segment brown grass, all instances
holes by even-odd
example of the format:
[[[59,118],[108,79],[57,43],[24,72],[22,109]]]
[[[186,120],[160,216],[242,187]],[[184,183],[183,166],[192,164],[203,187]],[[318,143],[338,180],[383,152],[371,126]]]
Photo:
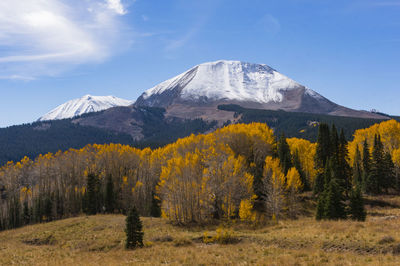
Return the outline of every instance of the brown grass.
[[[216,236],[216,228],[183,228],[170,225],[165,220],[152,218],[143,218],[145,235],[145,248],[129,251],[124,250],[124,217],[120,215],[103,215],[73,218],[55,222],[30,226],[0,233],[0,265],[159,265],[163,264],[180,265],[245,265],[249,264],[260,265],[400,265],[400,209],[394,206],[375,206],[367,210],[377,215],[369,216],[365,223],[346,221],[327,221],[317,222],[311,217],[304,217],[294,221],[281,221],[276,224],[253,229],[243,225],[232,225],[230,229],[240,241],[227,245],[215,243],[203,244],[204,235]],[[387,198],[390,203],[400,203],[400,198]]]

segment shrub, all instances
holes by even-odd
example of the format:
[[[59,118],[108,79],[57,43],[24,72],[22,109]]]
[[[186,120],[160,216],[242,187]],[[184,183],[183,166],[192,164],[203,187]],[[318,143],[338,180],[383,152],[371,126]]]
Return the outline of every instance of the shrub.
[[[395,239],[391,236],[386,236],[384,237],[377,243],[382,244],[386,244],[395,242]]]

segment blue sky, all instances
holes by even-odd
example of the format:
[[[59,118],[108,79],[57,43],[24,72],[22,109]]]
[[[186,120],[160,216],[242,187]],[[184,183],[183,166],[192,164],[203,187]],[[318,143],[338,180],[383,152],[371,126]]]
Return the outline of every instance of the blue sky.
[[[351,108],[368,110],[373,108],[383,112],[400,115],[400,0],[274,0],[51,0],[32,0],[28,4],[13,0],[1,0],[0,7],[0,127],[33,121],[51,109],[68,100],[88,94],[97,95],[113,95],[123,98],[134,100],[145,90],[200,63],[222,59],[229,59],[266,64],[337,103]]]

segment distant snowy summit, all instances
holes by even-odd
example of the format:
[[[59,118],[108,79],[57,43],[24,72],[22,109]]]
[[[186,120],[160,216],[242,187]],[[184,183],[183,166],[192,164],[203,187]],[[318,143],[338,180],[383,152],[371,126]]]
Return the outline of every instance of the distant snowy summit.
[[[128,100],[123,99],[113,96],[98,96],[86,95],[80,98],[71,100],[57,107],[49,112],[38,119],[38,121],[54,120],[70,118],[84,114],[94,112],[105,110],[113,107],[120,106],[127,106],[133,104],[133,102]]]
[[[281,102],[284,100],[284,92],[305,87],[285,76],[265,64],[255,64],[238,61],[234,61],[220,60],[220,61],[204,63],[196,66],[191,69],[144,92],[140,100],[151,105],[152,98],[175,91],[184,100],[199,100],[207,98],[209,100],[233,100],[243,102],[247,101],[260,103]],[[315,92],[307,89],[304,91],[314,97],[322,97]]]
[[[264,64],[259,64],[237,61],[219,60],[198,65],[179,75],[163,82],[144,92],[135,102],[135,106],[163,107],[175,115],[201,116],[205,113],[204,109],[206,106],[213,107],[223,104],[237,104],[243,107],[249,108],[273,110],[282,110],[292,112],[301,112],[358,117],[381,118],[380,116],[369,112],[353,110],[339,105],[327,99],[316,92],[302,85]]]

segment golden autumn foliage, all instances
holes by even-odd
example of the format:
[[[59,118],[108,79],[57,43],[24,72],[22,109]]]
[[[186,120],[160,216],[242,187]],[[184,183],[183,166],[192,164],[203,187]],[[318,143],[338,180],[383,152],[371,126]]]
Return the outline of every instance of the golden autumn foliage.
[[[288,190],[292,190],[296,192],[300,191],[303,185],[300,179],[300,177],[299,173],[296,168],[292,167],[293,168],[290,168],[286,176],[286,186]]]
[[[355,131],[353,141],[349,143],[348,147],[349,151],[349,156],[351,165],[352,165],[356,150],[357,145],[360,151],[362,151],[364,141],[366,140],[368,142],[370,149],[372,149],[375,135],[380,135],[383,144],[386,151],[391,153],[392,157],[398,156],[396,150],[400,149],[400,122],[393,120],[388,120],[390,121],[385,121],[365,129],[360,129]],[[396,165],[400,166],[398,158],[397,160]]]
[[[283,207],[284,196],[285,186],[285,176],[281,168],[279,159],[268,156],[265,161],[264,173],[263,184],[266,197],[265,199],[266,207],[267,211],[271,214],[271,217],[275,217],[275,220],[279,218],[281,211]]]
[[[273,132],[267,125],[260,123],[238,124],[228,126],[209,134],[192,135],[161,148],[153,150],[148,148],[141,150],[122,144],[88,145],[81,149],[72,149],[38,156],[34,161],[26,157],[16,163],[11,162],[0,168],[0,181],[9,195],[21,195],[21,201],[27,201],[29,208],[33,209],[34,203],[43,196],[56,200],[50,210],[56,218],[59,211],[56,206],[62,205],[62,218],[82,213],[84,199],[87,189],[86,179],[89,173],[95,174],[100,185],[104,188],[110,175],[116,195],[116,205],[118,210],[126,210],[133,203],[142,215],[149,215],[155,196],[160,200],[163,215],[176,222],[207,221],[213,217],[226,218],[238,216],[241,202],[248,199],[250,203],[253,198],[253,172],[256,167],[263,164],[266,156],[272,154],[275,143]],[[7,216],[7,203],[3,200],[0,204],[1,215]]]
[[[315,167],[316,143],[312,143],[309,141],[304,139],[294,138],[288,138],[287,141],[288,145],[289,145],[292,156],[297,152],[299,156],[300,162],[307,179],[312,183],[316,177],[317,171]]]

